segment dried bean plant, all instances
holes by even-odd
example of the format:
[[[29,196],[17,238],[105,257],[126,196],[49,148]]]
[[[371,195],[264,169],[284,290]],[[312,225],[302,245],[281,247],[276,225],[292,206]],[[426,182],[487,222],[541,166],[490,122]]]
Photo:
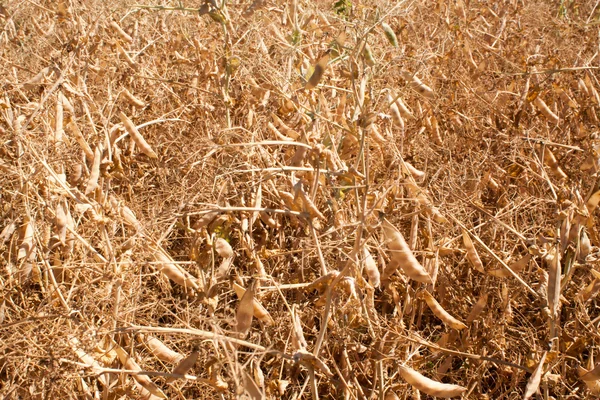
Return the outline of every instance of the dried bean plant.
[[[583,399],[600,397],[600,236],[597,207],[600,201],[600,56],[600,6],[598,1],[238,0],[141,1],[7,0],[0,2],[0,399],[434,399]]]

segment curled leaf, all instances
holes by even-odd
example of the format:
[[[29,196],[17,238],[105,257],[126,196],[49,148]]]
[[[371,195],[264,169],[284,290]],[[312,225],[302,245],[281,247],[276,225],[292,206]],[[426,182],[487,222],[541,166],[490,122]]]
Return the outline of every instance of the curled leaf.
[[[326,70],[330,58],[330,54],[328,51],[325,55],[320,58],[314,68],[314,70],[305,87],[306,90],[310,90],[314,88],[318,85],[322,78]]]

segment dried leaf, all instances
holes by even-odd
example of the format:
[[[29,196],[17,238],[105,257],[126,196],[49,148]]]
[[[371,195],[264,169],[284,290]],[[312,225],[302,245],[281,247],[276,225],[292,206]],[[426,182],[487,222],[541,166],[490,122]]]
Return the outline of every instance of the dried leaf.
[[[581,378],[586,375],[592,371],[587,371],[587,370],[580,366],[577,369],[577,371],[579,376],[583,381],[592,394],[597,396],[600,395],[600,382],[597,380],[585,380]]]
[[[600,190],[598,190],[591,195],[586,204],[587,209],[590,215],[593,213],[600,202]]]
[[[543,370],[543,366],[548,352],[544,352],[537,367],[531,376],[527,384],[523,398],[523,400],[527,400],[538,390],[541,380]]]
[[[261,400],[265,398],[263,392],[257,384],[247,372],[240,366],[242,370],[243,376],[242,375],[243,381],[243,385],[246,392],[250,397],[251,399],[256,400]]]
[[[598,364],[592,369],[580,377],[584,381],[595,381],[600,380],[600,364]]]
[[[309,79],[305,87],[306,90],[310,90],[314,88],[318,85],[322,78],[327,68],[329,62],[330,56],[329,50],[324,56],[320,58],[314,68],[314,72]]]
[[[199,356],[199,351],[193,351],[192,353],[180,361],[175,367],[172,372],[172,374],[179,375],[185,375],[195,364]],[[170,377],[166,379],[167,384],[168,383],[172,382],[179,378],[174,377]]]
[[[254,280],[250,285],[241,298],[237,308],[236,319],[236,331],[245,335],[249,331],[252,324],[253,317],[254,313],[254,300],[255,292],[257,287],[258,281]]]

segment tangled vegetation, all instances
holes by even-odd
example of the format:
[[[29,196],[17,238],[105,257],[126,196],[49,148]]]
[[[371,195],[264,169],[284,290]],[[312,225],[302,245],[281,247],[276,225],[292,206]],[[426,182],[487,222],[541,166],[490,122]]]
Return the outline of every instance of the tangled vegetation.
[[[599,337],[600,243],[596,208],[600,201],[599,74],[600,5],[597,1],[517,0],[393,1],[221,0],[162,2],[11,0],[0,3],[0,398],[13,399],[211,399],[215,398],[356,399],[582,399],[600,396]]]

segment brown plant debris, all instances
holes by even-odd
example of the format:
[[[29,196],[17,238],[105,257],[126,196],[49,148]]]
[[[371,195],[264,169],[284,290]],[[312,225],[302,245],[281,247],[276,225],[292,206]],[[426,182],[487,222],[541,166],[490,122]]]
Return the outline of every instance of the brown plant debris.
[[[398,1],[352,0],[140,1],[8,0],[0,4],[0,398],[13,399],[239,399],[434,399],[590,399],[600,394],[600,231],[598,221],[600,198],[600,79],[597,47],[600,7],[597,1]]]

